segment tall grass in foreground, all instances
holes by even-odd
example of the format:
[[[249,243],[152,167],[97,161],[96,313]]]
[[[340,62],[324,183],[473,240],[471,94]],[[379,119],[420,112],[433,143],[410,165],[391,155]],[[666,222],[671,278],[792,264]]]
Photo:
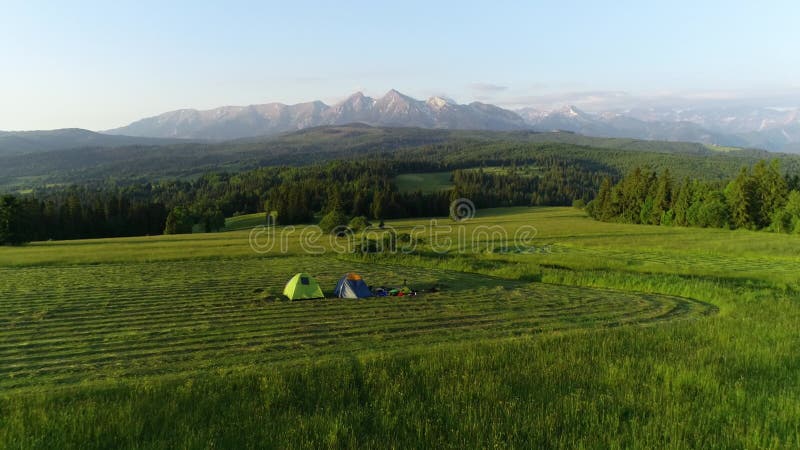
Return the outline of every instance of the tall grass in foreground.
[[[758,317],[710,318],[700,323],[686,322],[667,327],[633,328],[429,348],[412,348],[400,353],[325,360],[308,365],[255,367],[175,379],[82,386],[0,400],[0,440],[9,448],[193,448],[197,447],[254,448],[340,447],[387,448],[587,447],[596,448],[790,448],[800,446],[800,359],[796,357],[797,333],[785,332],[798,315],[785,316],[788,299],[776,295],[766,307],[745,307],[747,313]],[[773,317],[774,327],[751,326],[765,316]]]

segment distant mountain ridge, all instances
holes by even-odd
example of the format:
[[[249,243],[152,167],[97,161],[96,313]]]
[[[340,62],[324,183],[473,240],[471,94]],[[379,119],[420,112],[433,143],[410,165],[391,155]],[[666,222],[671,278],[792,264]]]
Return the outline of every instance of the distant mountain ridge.
[[[244,106],[227,106],[208,110],[182,109],[139,120],[126,126],[106,131],[107,134],[143,137],[225,140],[274,135],[313,127],[363,123],[373,126],[412,127],[433,129],[507,131],[524,130],[545,131],[569,131],[589,136],[695,142],[721,146],[750,147],[778,151],[797,151],[800,147],[800,109],[782,111],[768,108],[666,109],[645,108],[597,113],[589,113],[572,106],[546,111],[527,108],[514,111],[479,102],[461,105],[448,98],[435,96],[423,101],[415,99],[392,89],[380,98],[373,98],[358,92],[333,105],[317,101],[289,105],[278,103]]]
[[[111,148],[138,145],[165,145],[186,142],[185,140],[154,137],[136,137],[120,135],[110,135],[77,128],[68,128],[66,129],[31,131],[0,131],[0,156],[18,155],[86,147],[100,147]]]
[[[643,120],[624,113],[613,113],[591,114],[580,110],[574,106],[567,106],[557,110],[546,112],[528,108],[517,111],[534,128],[540,130],[559,130],[570,131],[589,136],[619,138],[630,138],[650,140],[697,142],[707,144],[740,147],[750,147],[748,140],[731,133],[718,132],[707,129],[693,122],[686,120]]]
[[[530,126],[516,113],[491,105],[478,102],[462,105],[440,97],[432,97],[425,101],[416,100],[395,90],[391,90],[381,98],[375,99],[358,92],[339,103],[330,106],[318,101],[288,105],[280,103],[271,103],[260,105],[222,107],[204,111],[189,109],[179,110],[140,120],[126,126],[106,131],[105,133],[149,137],[225,140],[268,135],[300,130],[309,127],[358,123],[381,126],[508,131],[526,129]]]

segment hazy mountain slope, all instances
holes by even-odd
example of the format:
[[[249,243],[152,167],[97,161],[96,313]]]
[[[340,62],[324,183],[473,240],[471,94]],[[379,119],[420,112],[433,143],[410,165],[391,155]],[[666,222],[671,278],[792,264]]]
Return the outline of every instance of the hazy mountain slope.
[[[627,138],[651,140],[694,142],[717,145],[746,147],[751,145],[751,140],[731,134],[709,130],[696,123],[684,120],[678,121],[641,120],[626,114],[616,113],[589,114],[573,106],[568,106],[558,110],[544,112],[533,109],[525,109],[518,111],[531,127],[540,131],[555,130],[569,131],[589,136]]]
[[[44,152],[81,147],[114,147],[138,145],[161,145],[177,143],[181,140],[146,137],[138,137],[119,135],[108,135],[81,129],[59,129],[57,130],[0,132],[0,156],[25,154],[27,153]]]
[[[760,148],[775,151],[794,151],[800,141],[800,108],[777,109],[739,106],[735,107],[675,108],[652,108],[590,114],[573,107],[568,107],[551,111],[544,111],[528,108],[517,111],[532,128],[539,130],[560,129],[593,136],[624,137],[643,139],[698,142],[717,145]]]
[[[323,112],[329,108],[321,102],[311,102],[294,105],[286,105],[278,103],[240,107],[236,106],[223,107],[205,111],[187,109],[170,112],[137,121],[127,126],[104,132],[115,135],[120,134],[136,136],[153,136],[169,138],[228,140],[254,136],[275,134],[319,125]]]

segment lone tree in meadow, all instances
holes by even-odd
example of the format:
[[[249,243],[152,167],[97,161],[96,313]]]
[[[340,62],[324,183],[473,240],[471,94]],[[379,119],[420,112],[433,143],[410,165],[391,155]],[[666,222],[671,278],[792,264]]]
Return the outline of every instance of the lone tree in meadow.
[[[348,219],[346,215],[339,209],[334,209],[324,216],[320,221],[319,225],[323,232],[330,233],[334,231],[339,227],[345,227],[348,223]]]

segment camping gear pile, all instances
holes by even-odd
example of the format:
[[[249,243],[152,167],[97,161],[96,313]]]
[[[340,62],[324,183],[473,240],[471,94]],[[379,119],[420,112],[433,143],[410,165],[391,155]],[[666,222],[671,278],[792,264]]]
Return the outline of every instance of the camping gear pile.
[[[375,290],[375,296],[383,297],[384,296],[396,296],[400,297],[407,296],[416,296],[417,292],[412,290],[406,286],[399,288],[394,288],[380,287]]]
[[[404,281],[404,287],[398,288],[393,288],[381,287],[377,288],[373,291],[366,283],[360,275],[351,271],[339,279],[334,290],[334,296],[340,298],[346,298],[355,299],[360,298],[394,296],[400,297],[409,296],[416,296],[417,292],[409,288]],[[297,273],[286,283],[283,293],[290,300],[313,299],[320,299],[325,297],[317,281],[307,273]]]

